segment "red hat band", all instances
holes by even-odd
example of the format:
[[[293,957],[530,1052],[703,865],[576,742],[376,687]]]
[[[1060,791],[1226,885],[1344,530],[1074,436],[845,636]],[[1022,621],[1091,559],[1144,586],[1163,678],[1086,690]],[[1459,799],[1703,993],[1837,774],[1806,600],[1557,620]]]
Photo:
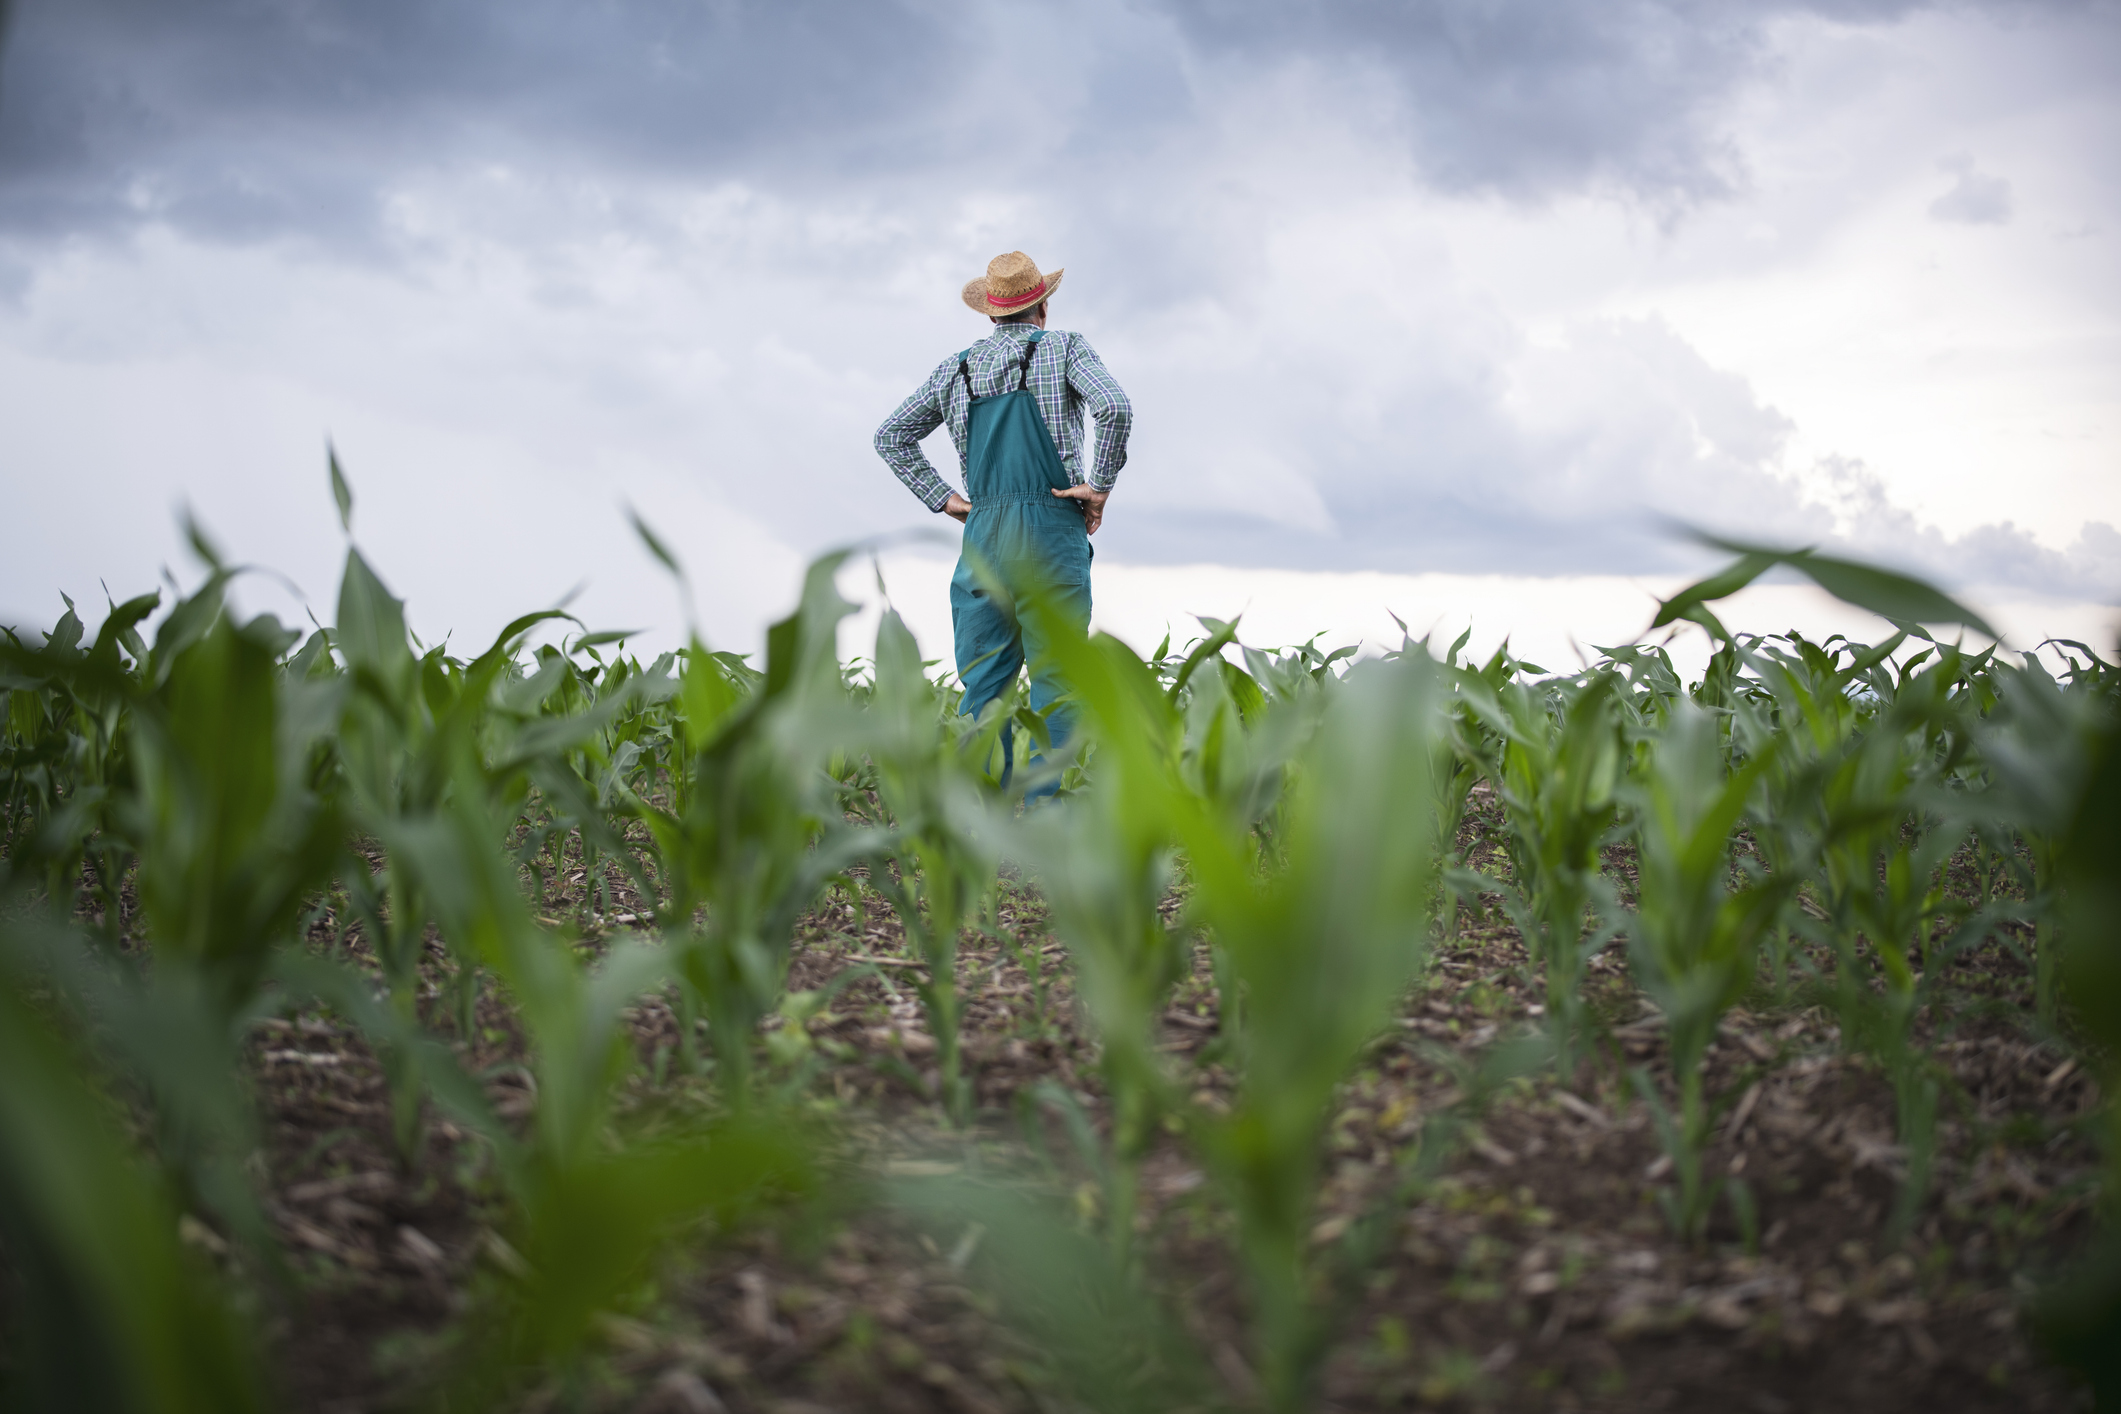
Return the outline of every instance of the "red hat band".
[[[994,307],[1008,309],[1032,303],[1044,295],[1046,290],[1046,283],[1043,278],[1036,287],[1024,295],[1007,299],[997,298],[991,289],[987,296],[988,303]]]

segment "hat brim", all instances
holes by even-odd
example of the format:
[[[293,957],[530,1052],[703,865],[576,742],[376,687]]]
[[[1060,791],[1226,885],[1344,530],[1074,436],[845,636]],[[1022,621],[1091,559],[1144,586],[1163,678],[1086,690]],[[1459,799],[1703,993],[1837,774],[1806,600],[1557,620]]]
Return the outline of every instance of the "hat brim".
[[[1005,317],[1026,312],[1052,297],[1059,288],[1065,273],[1062,267],[1044,275],[1045,290],[1037,298],[1005,310],[998,310],[988,303],[989,280],[984,276],[968,282],[963,288],[962,295],[964,303],[976,312],[991,318]]]

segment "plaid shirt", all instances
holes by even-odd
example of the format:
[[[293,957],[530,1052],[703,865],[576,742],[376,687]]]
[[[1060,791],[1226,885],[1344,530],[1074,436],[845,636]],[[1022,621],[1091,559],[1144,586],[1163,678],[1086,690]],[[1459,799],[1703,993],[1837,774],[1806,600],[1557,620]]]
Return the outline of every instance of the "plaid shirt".
[[[1084,408],[1099,424],[1095,461],[1087,482],[1099,491],[1110,491],[1125,461],[1132,414],[1128,399],[1085,338],[1069,331],[1046,331],[1034,358],[1029,384],[1072,484],[1083,485]],[[931,511],[940,512],[952,492],[919,448],[920,441],[946,421],[964,473],[970,400],[958,371],[960,355],[952,354],[879,428],[873,444],[894,473]],[[1037,329],[1028,323],[1006,323],[970,350],[968,361],[975,393],[982,398],[1014,389],[1025,339]]]

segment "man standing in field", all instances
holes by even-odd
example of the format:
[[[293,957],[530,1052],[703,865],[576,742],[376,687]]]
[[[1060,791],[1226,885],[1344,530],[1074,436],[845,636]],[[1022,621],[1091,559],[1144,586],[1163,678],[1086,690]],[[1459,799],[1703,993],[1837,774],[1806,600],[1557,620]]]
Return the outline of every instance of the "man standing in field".
[[[964,690],[962,711],[974,715],[1007,688],[1029,656],[1032,666],[1030,707],[1045,713],[1066,690],[1044,657],[1048,628],[1037,613],[1019,615],[1014,604],[996,601],[972,570],[976,560],[1009,588],[1040,587],[1049,610],[1082,633],[1091,613],[1090,543],[1125,457],[1132,416],[1126,396],[1082,335],[1046,328],[1048,303],[1065,271],[1044,275],[1027,255],[1014,251],[991,260],[986,275],[963,286],[963,302],[996,325],[989,338],[945,359],[876,432],[875,447],[897,476],[924,504],[965,524],[965,547],[951,584],[956,665]],[[966,494],[960,496],[941,480],[919,447],[920,440],[946,421],[959,456]],[[1070,734],[1073,712],[1064,705],[1047,718],[1056,746]],[[1085,471],[1085,409],[1098,425],[1095,459]],[[1005,759],[1014,734],[1004,729]]]

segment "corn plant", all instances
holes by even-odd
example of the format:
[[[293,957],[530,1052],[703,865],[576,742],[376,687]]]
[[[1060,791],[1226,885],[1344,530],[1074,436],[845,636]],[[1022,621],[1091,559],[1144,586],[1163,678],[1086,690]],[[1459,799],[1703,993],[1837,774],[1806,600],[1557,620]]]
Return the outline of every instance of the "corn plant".
[[[1097,788],[1057,809],[1042,810],[1025,824],[1019,847],[1035,862],[1060,935],[1075,961],[1079,994],[1098,1032],[1101,1066],[1113,1103],[1112,1161],[1107,1170],[1105,1208],[1112,1245],[1122,1254],[1132,1241],[1140,1161],[1171,1096],[1154,1048],[1156,1020],[1186,963],[1185,937],[1168,924],[1159,907],[1171,882],[1179,820],[1199,807],[1179,774],[1180,716],[1147,667],[1123,644],[1103,634],[1089,641],[1054,633],[1052,649],[1081,705],[1082,729],[1095,744],[1094,773]]]
[[[627,808],[648,825],[669,896],[658,912],[659,929],[680,952],[679,977],[687,1003],[704,1002],[725,1097],[739,1106],[748,1101],[756,1028],[782,995],[793,925],[828,878],[877,849],[874,833],[845,825],[826,766],[835,741],[857,729],[857,716],[844,691],[835,649],[836,625],[852,609],[833,587],[842,554],[811,566],[798,612],[770,629],[765,679],[752,693],[694,639],[673,702],[679,727],[668,803],[633,795]],[[680,1036],[690,1045],[689,1011]]]
[[[1837,665],[1838,655],[1795,634],[1733,643],[1720,655],[1753,668],[1754,679],[1732,679],[1717,696],[1717,705],[1730,716],[1730,749],[1734,758],[1770,758],[1772,762],[1749,806],[1745,824],[1754,853],[1776,879],[1799,880],[1810,877],[1820,848],[1822,824],[1809,806],[1818,799],[1839,755],[1862,729],[1862,716],[1847,686],[1849,671]],[[1790,978],[1790,941],[1795,931],[1780,919],[1770,934],[1770,990],[1778,999],[1786,996]],[[1906,640],[1897,634],[1878,649],[1855,655],[1850,667],[1860,670],[1873,651],[1882,659]]]
[[[114,943],[121,931],[120,881],[131,858],[121,836],[109,829],[112,792],[121,788],[128,765],[126,747],[133,703],[152,681],[153,660],[137,626],[160,605],[160,594],[147,594],[112,606],[89,649],[79,648],[83,628],[72,602],[40,647],[31,648],[10,628],[0,643],[0,693],[8,704],[0,723],[0,758],[7,772],[5,848],[10,874],[39,873],[47,898],[70,897],[85,865],[90,906],[103,917],[103,940]],[[217,616],[225,576],[216,576],[188,601],[180,601],[159,638],[165,662]]]
[[[1262,844],[1276,836],[1273,819],[1290,759],[1314,733],[1324,699],[1317,680],[1306,675],[1289,679],[1269,693],[1252,674],[1223,657],[1223,650],[1237,639],[1238,623],[1202,619],[1209,632],[1172,665],[1164,696],[1181,714],[1180,771],[1186,785],[1222,817],[1257,827]]]
[[[1453,709],[1444,716],[1431,762],[1430,787],[1435,842],[1449,865],[1462,864],[1456,853],[1456,843],[1472,791],[1493,748],[1477,715],[1462,703],[1452,703]],[[1469,662],[1462,670],[1457,660],[1471,634],[1468,628],[1450,646],[1441,661],[1446,672],[1473,671]],[[1444,913],[1447,932],[1456,929],[1458,899],[1447,890]],[[1500,649],[1489,666],[1499,667],[1508,660]],[[1409,641],[1399,652],[1403,657],[1413,646]],[[1421,652],[1428,653],[1425,640]]]
[[[1602,850],[1619,822],[1620,790],[1628,760],[1616,674],[1602,670],[1550,684],[1544,691],[1514,680],[1495,688],[1478,674],[1457,674],[1462,697],[1494,733],[1499,747],[1488,768],[1505,811],[1505,835],[1513,873],[1512,882],[1474,881],[1500,890],[1543,977],[1547,1010],[1564,1071],[1572,1071],[1584,1048],[1583,976],[1587,960],[1609,942],[1617,930],[1617,899],[1601,872]]]
[[[1819,848],[1814,879],[1825,919],[1798,918],[1798,926],[1833,949],[1833,994],[1845,1044],[1876,1056],[1894,1084],[1899,1133],[1909,1164],[1893,1226],[1903,1233],[1925,1191],[1939,1091],[1934,1068],[1912,1043],[1913,1024],[1933,986],[1932,929],[1952,908],[1937,873],[1961,838],[1923,808],[1928,762],[1919,730],[1922,705],[1911,693],[1845,746],[1823,779],[1818,805]],[[1942,664],[1916,680],[1950,671]]]
[[[617,867],[644,897],[656,892],[648,872],[623,835],[626,798],[655,791],[653,780],[667,763],[668,720],[661,708],[676,693],[675,654],[665,654],[646,669],[621,655],[606,664],[598,648],[624,639],[624,634],[604,632],[575,635],[564,650],[547,645],[539,650],[537,671],[519,680],[500,679],[489,715],[488,759],[499,773],[519,772],[520,785],[504,793],[526,815],[517,857],[537,869],[541,891],[547,870],[558,872],[568,838],[579,841],[583,868],[592,884],[584,907],[610,914],[610,869]],[[480,664],[459,672],[468,687]],[[524,785],[535,790],[534,801],[523,792]]]
[[[2053,1023],[2061,958],[2057,890],[2060,848],[2076,806],[2077,792],[2091,765],[2100,696],[2095,670],[2103,662],[2087,651],[2083,671],[2094,692],[2067,694],[2032,653],[2025,656],[2022,666],[1990,675],[1996,702],[1979,748],[1988,773],[1981,801],[1972,813],[2007,872],[2017,878],[2025,898],[2025,915],[2034,927],[2032,954],[2036,1012],[2043,1021]]]
[[[1208,635],[1192,644],[1184,657],[1152,670],[1168,680],[1165,697],[1182,713],[1179,770],[1185,784],[1212,816],[1245,833],[1251,848],[1262,861],[1278,852],[1285,792],[1292,762],[1316,733],[1328,696],[1325,676],[1299,666],[1299,655],[1285,655],[1282,664],[1256,650],[1242,649],[1254,667],[1266,666],[1271,686],[1265,689],[1253,674],[1222,656],[1224,648],[1235,641],[1238,623],[1203,618]],[[1211,932],[1207,935],[1218,998],[1218,1034],[1205,1054],[1228,1060],[1244,1026],[1247,990],[1234,969],[1230,955]]]
[[[1722,1016],[1753,984],[1759,939],[1776,921],[1790,878],[1749,876],[1732,888],[1731,836],[1761,778],[1775,762],[1772,745],[1726,776],[1716,721],[1703,709],[1681,701],[1631,792],[1639,874],[1639,901],[1630,925],[1629,944],[1638,978],[1663,1012],[1678,1097],[1677,1114],[1668,1111],[1641,1071],[1636,1077],[1673,1168],[1677,1191],[1663,1194],[1674,1232],[1699,1243],[1719,1188],[1701,1172],[1714,1107],[1704,1092],[1704,1055]],[[1744,1197],[1733,1194],[1742,1216],[1752,1211]]]
[[[1201,919],[1212,927],[1250,1001],[1238,1051],[1242,1082],[1228,1115],[1192,1112],[1187,1128],[1237,1212],[1240,1256],[1250,1280],[1254,1348],[1269,1407],[1291,1411],[1309,1407],[1316,1368],[1329,1334],[1306,1295],[1314,1287],[1307,1252],[1332,1096],[1368,1042],[1388,1023],[1425,957],[1429,941],[1428,893],[1434,876],[1433,819],[1427,809],[1439,721],[1436,669],[1425,653],[1356,668],[1336,691],[1307,750],[1296,761],[1278,858],[1260,873],[1226,822],[1200,812],[1181,815]]]
[[[614,1145],[616,1089],[634,1065],[620,1013],[688,960],[644,941],[621,944],[590,974],[562,940],[545,934],[532,918],[503,839],[503,818],[483,803],[478,762],[467,750],[451,764],[455,784],[441,810],[423,820],[395,822],[389,843],[405,857],[455,945],[478,957],[506,986],[532,1039],[537,1108],[530,1135],[520,1142],[496,1124],[484,1129],[513,1202],[511,1273],[480,1318],[458,1396],[480,1408],[506,1391],[526,1366],[542,1363],[568,1370],[600,1314],[654,1270],[663,1243],[709,1217],[729,1219],[765,1201],[802,1196],[816,1187],[815,1160],[798,1127],[767,1114],[748,1113],[740,1120],[634,1133],[632,1143]]]
[[[329,876],[343,829],[332,802],[312,790],[310,776],[336,705],[329,687],[283,675],[279,661],[289,642],[273,623],[236,627],[224,617],[172,662],[166,683],[136,709],[136,796],[121,808],[124,828],[140,858],[138,895],[161,965],[195,967],[225,1014],[232,1015],[250,998],[275,946],[289,937],[305,898]]]
[[[185,1414],[262,1412],[267,1406],[252,1333],[220,1282],[179,1240],[180,1201],[134,1156],[110,1119],[108,1099],[83,1078],[82,1058],[25,998],[35,960],[52,949],[30,946],[20,915],[0,918],[0,1234],[18,1290],[9,1342],[10,1366],[0,1390],[10,1407]],[[51,942],[79,947],[79,939],[63,933]]]
[[[2088,1059],[2099,1065],[2104,1108],[2107,1203],[2097,1237],[2040,1297],[2033,1311],[2035,1333],[2055,1356],[2086,1378],[2101,1409],[2121,1401],[2121,1228],[2116,1225],[2111,1196],[2121,1190],[2121,990],[2121,879],[2113,865],[2121,855],[2121,696],[2109,667],[2103,676],[2082,672],[2098,696],[2093,723],[2083,737],[2085,769],[2062,836],[2056,862],[2067,891],[2066,923],[2071,936],[2058,981],[2063,1000],[2085,1035]]]
[[[1097,1235],[1087,1232],[1038,1198],[1009,1187],[963,1179],[914,1178],[893,1180],[886,1189],[893,1203],[953,1242],[972,1232],[980,1236],[971,1271],[1021,1330],[1032,1336],[1050,1360],[1058,1394],[1070,1401],[1065,1407],[1095,1410],[1102,1414],[1173,1414],[1222,1408],[1208,1360],[1178,1314],[1141,1279],[1141,1274]]]
[[[1986,925],[1968,921],[1941,889],[1940,868],[1964,836],[1941,819],[1942,787],[1971,745],[1959,697],[1967,664],[1955,649],[1927,666],[1912,661],[1895,678],[1883,650],[1827,650],[1791,637],[1798,654],[1776,658],[1762,674],[1786,729],[1818,756],[1781,829],[1810,835],[1802,876],[1820,896],[1821,921],[1801,911],[1789,921],[1833,950],[1833,990],[1845,1042],[1877,1057],[1894,1086],[1899,1137],[1908,1165],[1889,1227],[1892,1241],[1905,1236],[1926,1194],[1939,1092],[1938,1069],[1913,1041],[1914,1023],[1950,954]],[[1684,590],[1661,608],[1656,624],[1691,618],[1719,637],[1734,663],[1745,655],[1707,605],[1779,564],[1798,569],[1832,594],[1900,622],[1959,623],[1994,636],[1978,616],[1920,580],[1828,557],[1725,543],[1742,556],[1731,568]],[[1962,926],[1935,940],[1933,929],[1948,918]],[[1768,747],[1755,728],[1754,745],[1764,759]],[[1727,681],[1718,691],[1728,699],[1735,686]]]
[[[535,716],[536,695],[501,693],[514,668],[514,651],[530,628],[559,615],[550,610],[524,616],[507,625],[489,649],[468,665],[450,663],[437,650],[414,656],[401,602],[393,597],[357,550],[349,547],[340,591],[338,621],[330,641],[346,664],[343,680],[325,684],[342,692],[334,744],[340,785],[353,828],[384,847],[381,868],[372,869],[366,854],[350,848],[341,856],[340,883],[373,948],[401,1032],[416,1022],[419,974],[435,909],[415,860],[390,842],[415,838],[445,809],[454,790],[473,789],[480,803],[519,802],[531,775],[590,739],[623,704],[607,701],[596,710],[557,718]],[[419,1151],[426,1077],[414,1065],[415,1050],[387,1045],[382,1056],[392,1090],[394,1134],[402,1160],[411,1163]],[[468,1030],[476,993],[478,955],[456,948],[453,953],[459,1026]],[[468,776],[459,768],[468,760],[481,769]],[[443,931],[443,946],[454,949],[451,933]]]
[[[926,677],[916,642],[895,611],[886,611],[878,626],[875,657],[875,685],[866,740],[878,795],[896,829],[891,846],[898,874],[872,870],[869,885],[889,899],[928,975],[915,983],[936,1042],[940,1096],[947,1114],[959,1125],[970,1119],[971,1087],[962,1067],[956,975],[958,936],[994,877],[995,859],[985,842],[977,769],[999,743],[1001,724],[1014,716],[1014,693],[1005,693],[966,734],[950,733],[940,720],[951,704]]]
[[[1444,937],[1457,937],[1461,887],[1472,887],[1476,901],[1483,881],[1466,867],[1455,848],[1474,786],[1490,774],[1504,747],[1504,738],[1489,725],[1475,701],[1492,705],[1505,685],[1518,674],[1521,666],[1503,645],[1481,667],[1459,663],[1458,656],[1471,636],[1469,628],[1454,641],[1441,661],[1444,673],[1453,689],[1432,754],[1431,807],[1435,823],[1435,843],[1442,861]],[[1418,645],[1404,636],[1403,646],[1387,657],[1404,657],[1418,650],[1423,657],[1429,654],[1425,639]],[[1469,678],[1470,690],[1459,690],[1460,683]]]
[[[74,653],[61,632],[38,654],[15,654],[16,669],[45,670],[46,705],[26,718],[52,722],[51,704],[69,703],[76,733],[72,758],[81,775],[64,793],[59,818],[43,814],[38,837],[18,841],[24,856],[44,855],[47,906],[64,917],[76,903],[71,875],[84,857],[101,861],[89,890],[113,931],[119,919],[118,872],[134,868],[140,917],[155,953],[151,968],[114,954],[100,971],[55,958],[59,981],[84,1015],[98,1016],[106,1055],[151,1098],[159,1155],[184,1202],[201,1205],[258,1250],[266,1236],[240,1165],[254,1143],[247,1104],[224,1082],[276,948],[291,938],[306,898],[327,878],[339,848],[340,824],[332,802],[315,791],[312,775],[331,717],[329,696],[282,671],[280,658],[296,638],[267,617],[239,627],[226,614],[222,595],[230,574],[210,560],[206,585],[177,603],[149,653],[133,628],[153,598],[116,606],[90,652]],[[100,834],[92,844],[76,840],[74,831],[93,822]],[[193,542],[208,556],[212,549],[195,530]]]

